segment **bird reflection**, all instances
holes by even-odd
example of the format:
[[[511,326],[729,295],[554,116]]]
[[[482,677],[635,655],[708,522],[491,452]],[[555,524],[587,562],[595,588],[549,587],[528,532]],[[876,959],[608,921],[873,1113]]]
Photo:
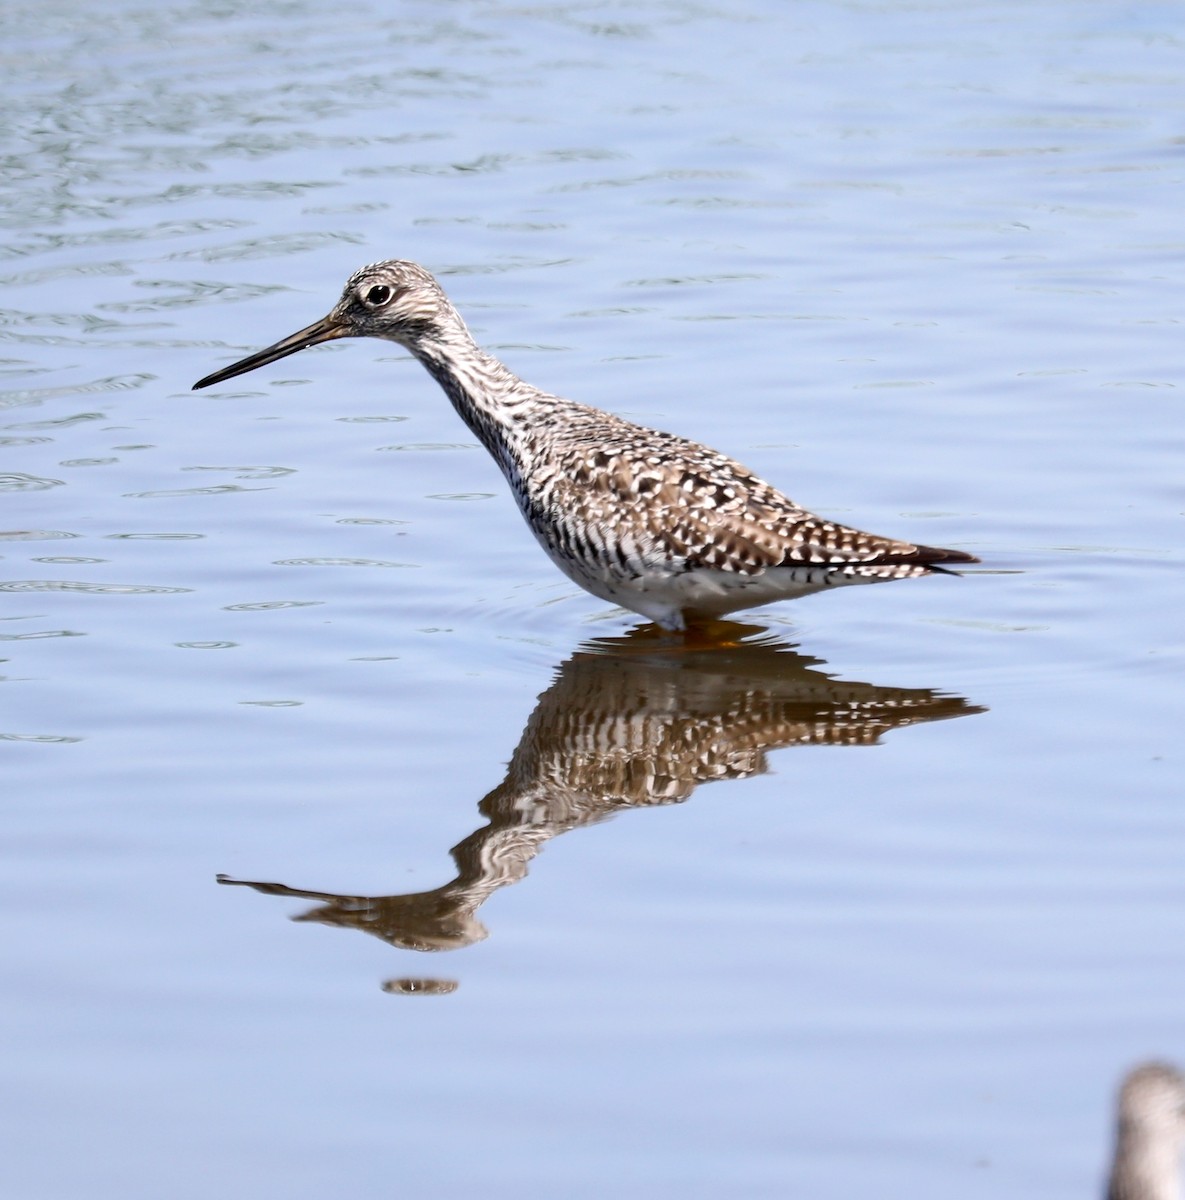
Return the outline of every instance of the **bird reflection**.
[[[250,887],[263,893],[317,900],[320,904],[294,919],[363,930],[399,948],[424,951],[460,949],[487,936],[476,912],[493,892],[524,877],[530,862],[553,837],[631,808],[681,803],[701,784],[721,779],[740,779],[766,771],[768,751],[793,746],[865,746],[877,743],[886,732],[903,726],[983,712],[962,698],[928,689],[887,687],[835,680],[819,669],[823,665],[759,626],[717,623],[701,641],[664,637],[644,628],[621,637],[591,640],[565,661],[531,715],[502,782],[477,805],[486,822],[451,850],[457,877],[430,891],[382,896],[339,895],[275,883],[218,877],[220,882]],[[424,991],[428,980],[392,980],[388,991]]]
[[[1133,1069],[1125,1076],[1119,1091],[1115,1151],[1107,1192],[1107,1200],[1178,1200],[1181,1196],[1181,1157],[1185,1142],[1185,1077],[1173,1066],[1160,1062],[1148,1062]]]

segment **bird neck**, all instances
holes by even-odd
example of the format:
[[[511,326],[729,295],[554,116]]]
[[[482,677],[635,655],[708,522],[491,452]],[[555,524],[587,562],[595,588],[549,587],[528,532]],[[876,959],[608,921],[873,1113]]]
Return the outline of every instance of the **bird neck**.
[[[458,315],[456,321],[434,328],[409,348],[443,389],[461,418],[505,471],[519,465],[522,428],[530,407],[544,395],[516,376],[499,360],[479,347]]]

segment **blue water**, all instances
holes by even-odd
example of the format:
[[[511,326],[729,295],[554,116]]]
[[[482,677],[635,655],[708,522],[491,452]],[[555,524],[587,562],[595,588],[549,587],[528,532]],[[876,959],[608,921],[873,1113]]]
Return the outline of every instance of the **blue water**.
[[[1110,1149],[1112,1090],[1125,1068],[1150,1054],[1185,1061],[1180,693],[1183,422],[1179,394],[1185,19],[1175,5],[733,3],[320,5],[292,2],[86,6],[64,2],[6,9],[0,92],[0,283],[0,756],[2,779],[0,1190],[13,1200],[228,1195],[679,1197],[1073,1197],[1096,1194]],[[877,532],[978,553],[980,572],[831,594],[754,612],[714,651],[655,638],[555,573],[523,526],[497,472],[420,368],[393,345],[357,341],[308,352],[204,393],[192,381],[322,316],[357,265],[397,255],[434,270],[481,341],[530,382],[721,447],[816,511]]]

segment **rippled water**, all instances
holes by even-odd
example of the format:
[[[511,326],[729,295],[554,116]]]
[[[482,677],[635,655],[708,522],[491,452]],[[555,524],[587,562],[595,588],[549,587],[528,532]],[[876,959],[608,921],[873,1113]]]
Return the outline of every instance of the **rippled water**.
[[[1131,1062],[1152,1055],[1185,1060],[1181,942],[1185,839],[1179,723],[1182,416],[1179,395],[1185,20],[1174,5],[736,3],[315,5],[311,3],[6,6],[1,94],[0,627],[5,1070],[0,1188],[10,1197],[390,1194],[602,1197],[1095,1195],[1109,1154],[1112,1087]],[[395,255],[435,270],[481,341],[533,383],[724,448],[815,510],[875,531],[975,551],[980,573],[837,593],[752,613],[717,648],[660,637],[567,584],[536,549],[494,468],[419,367],[394,346],[362,341],[316,350],[197,395],[192,381],[322,316],[354,267]]]

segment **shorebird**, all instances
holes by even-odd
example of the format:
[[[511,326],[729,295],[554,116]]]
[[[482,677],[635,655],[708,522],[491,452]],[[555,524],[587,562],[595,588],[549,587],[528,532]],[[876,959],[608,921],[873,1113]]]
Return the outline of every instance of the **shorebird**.
[[[618,416],[544,392],[518,378],[494,356],[480,348],[436,279],[413,261],[391,260],[363,267],[349,279],[337,304],[323,319],[197,382],[194,390],[217,384],[314,345],[345,337],[378,337],[406,347],[439,383],[460,416],[499,465],[532,532],[559,570],[595,596],[634,611],[672,632],[729,613],[842,585],[872,583],[948,572],[945,565],[980,561],[964,551],[931,547],[869,534],[812,514],[726,455],[678,436],[638,426]]]
[[[538,700],[507,763],[504,779],[477,804],[483,823],[451,849],[456,877],[432,890],[381,895],[340,894],[218,875],[219,883],[249,887],[261,893],[312,899],[319,905],[294,919],[367,932],[399,948],[421,951],[456,950],[488,936],[478,912],[496,891],[525,879],[533,861],[553,838],[629,811],[688,802],[699,787],[722,780],[739,781],[767,772],[772,751],[795,747],[875,745],[894,730],[985,712],[962,697],[927,688],[885,686],[831,677],[825,664],[751,625],[731,625],[727,644],[659,646],[643,626],[623,636],[588,640],[560,665],[551,684]]]
[[[1107,1190],[1107,1200],[1180,1200],[1181,1157],[1185,1142],[1185,1077],[1174,1067],[1166,1063],[1150,1062],[1135,1068],[1127,1074],[1120,1088],[1115,1152]]]

